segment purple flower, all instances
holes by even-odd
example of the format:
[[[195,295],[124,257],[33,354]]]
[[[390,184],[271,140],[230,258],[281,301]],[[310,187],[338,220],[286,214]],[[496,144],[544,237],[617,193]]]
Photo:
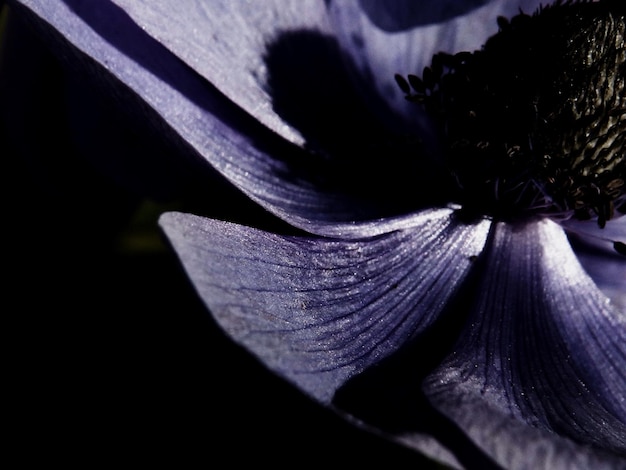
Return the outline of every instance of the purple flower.
[[[182,155],[203,161],[252,200],[286,224],[253,227],[182,212],[164,213],[160,222],[197,291],[226,333],[307,395],[357,424],[458,469],[496,464],[508,468],[615,468],[626,465],[626,266],[621,254],[626,238],[626,217],[621,217],[625,166],[623,132],[609,139],[575,132],[566,139],[554,129],[576,128],[559,120],[566,112],[542,114],[545,102],[526,99],[542,69],[511,83],[507,68],[527,70],[544,51],[535,50],[525,59],[491,41],[485,57],[501,66],[483,77],[483,62],[454,53],[477,51],[493,34],[527,29],[513,18],[521,11],[534,14],[541,1],[396,2],[389,6],[369,1],[269,1],[261,3],[184,0],[173,9],[171,2],[130,0],[108,2],[21,0],[9,3],[44,32],[70,62],[89,66],[106,86],[128,93],[120,98],[142,112],[178,144]],[[601,5],[612,10],[615,75],[602,91],[599,119],[610,116],[604,128],[624,130],[624,9],[608,0]],[[591,181],[577,163],[559,160],[559,150],[585,136],[585,155],[607,148]],[[555,6],[549,12],[583,7],[583,15],[601,10],[582,2]],[[548,96],[552,112],[583,100]],[[567,84],[558,67],[544,71]],[[502,121],[485,106],[505,109]],[[438,72],[432,56],[438,56],[447,72]],[[499,83],[520,85],[516,90],[498,90]],[[490,87],[472,87],[477,75]],[[594,63],[599,46],[586,58]],[[475,125],[484,112],[490,120]],[[501,106],[502,95],[512,100]]]

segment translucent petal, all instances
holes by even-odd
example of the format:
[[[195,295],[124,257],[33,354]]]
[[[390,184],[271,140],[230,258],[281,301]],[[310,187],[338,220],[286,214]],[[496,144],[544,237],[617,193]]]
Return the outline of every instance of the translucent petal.
[[[484,259],[485,274],[477,290],[473,313],[455,351],[425,385],[432,403],[452,419],[483,449],[506,468],[524,468],[530,461],[542,468],[603,468],[620,460],[610,456],[626,455],[626,314],[618,311],[598,289],[580,265],[560,227],[547,219],[521,226],[498,224]],[[601,461],[605,467],[595,467]]]
[[[352,376],[396,350],[433,322],[466,276],[473,258],[483,247],[489,222],[472,225],[462,224],[444,211],[423,215],[412,228],[388,233],[372,238],[349,240],[285,237],[241,226],[180,213],[168,213],[162,217],[161,224],[198,292],[219,323],[230,336],[260,358],[268,367],[320,401],[328,404],[336,389]]]

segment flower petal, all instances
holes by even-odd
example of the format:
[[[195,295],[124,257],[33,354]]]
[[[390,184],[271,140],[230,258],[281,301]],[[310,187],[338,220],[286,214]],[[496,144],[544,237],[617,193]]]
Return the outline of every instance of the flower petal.
[[[561,228],[552,222],[545,220],[521,226],[498,224],[484,260],[485,277],[477,289],[477,301],[465,333],[457,344],[456,351],[426,383],[426,391],[432,403],[452,419],[483,449],[505,468],[526,468],[530,461],[534,468],[606,468],[609,462],[615,463],[611,454],[626,456],[626,314],[618,311],[596,287],[577,261]]]
[[[392,232],[373,238],[348,241],[280,236],[241,226],[181,213],[166,213],[160,222],[197,290],[219,323],[233,339],[253,352],[271,369],[323,403],[329,403],[336,389],[350,377],[394,351],[433,322],[468,272],[472,257],[481,251],[488,229],[488,221],[474,226],[462,224],[444,211],[425,216],[411,229]]]
[[[277,39],[278,35],[290,31],[305,30],[323,33],[329,30],[323,3],[315,0],[269,0],[255,7],[245,2],[180,0],[173,9],[171,2],[164,0],[112,0],[124,9],[145,31],[163,44],[178,57],[219,89],[228,97],[260,121],[292,142],[303,144],[303,139],[297,130],[285,123],[272,108],[272,98],[268,92],[268,70],[264,61],[268,45]]]
[[[386,103],[407,121],[427,132],[428,123],[415,105],[407,102],[394,80],[394,74],[416,74],[421,76],[425,66],[430,66],[433,55],[441,51],[452,53],[477,50],[482,46],[487,38],[497,32],[497,16],[511,17],[519,13],[520,9],[529,14],[546,1],[538,0],[494,0],[487,3],[480,1],[442,2],[390,2],[397,11],[391,12],[407,24],[401,32],[391,31],[380,24],[381,18],[390,18],[390,8],[387,3],[359,0],[329,1],[329,10],[335,31],[342,48],[354,63],[358,84],[367,91],[366,95],[383,97]],[[424,15],[420,16],[416,3],[423,7]],[[451,5],[459,16],[451,17],[450,10]],[[433,8],[432,4],[436,3],[442,7]]]

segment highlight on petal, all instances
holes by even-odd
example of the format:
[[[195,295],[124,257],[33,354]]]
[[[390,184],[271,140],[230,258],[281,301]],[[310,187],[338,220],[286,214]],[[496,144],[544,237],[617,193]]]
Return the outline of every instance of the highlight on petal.
[[[488,222],[467,226],[445,212],[424,218],[410,229],[396,231],[365,239],[347,240],[282,236],[233,224],[181,213],[165,213],[160,223],[198,292],[219,324],[231,337],[258,357],[274,372],[294,383],[306,393],[325,404],[329,404],[335,391],[350,377],[395,351],[433,322],[464,279],[476,254],[481,251],[488,229]]]
[[[539,468],[620,468],[626,456],[626,313],[618,311],[598,289],[580,265],[560,227],[548,220],[519,225],[497,224],[483,259],[484,276],[478,287],[473,313],[453,353],[425,383],[425,390],[433,405],[454,421],[480,447],[506,468]]]
[[[479,1],[435,2],[447,6],[454,2],[458,16],[451,17],[449,9],[443,8],[433,10],[430,2],[412,2],[429,11],[428,24],[420,24],[399,32],[386,30],[378,25],[373,16],[372,2],[361,0],[328,0],[328,7],[334,30],[343,50],[355,65],[356,81],[373,96],[382,96],[389,105],[408,122],[414,122],[423,129],[428,129],[428,124],[423,115],[420,119],[414,105],[407,103],[394,80],[394,75],[416,74],[420,76],[426,66],[430,66],[433,54],[443,51],[450,53],[478,50],[487,38],[498,31],[497,16],[512,17],[522,11],[530,14],[546,1],[537,0],[493,0],[485,3]],[[411,10],[408,15],[417,16],[417,7],[409,6],[408,2],[402,2]],[[434,16],[435,11],[439,13],[439,18]]]
[[[296,30],[312,30],[323,34],[329,29],[323,3],[315,0],[265,0],[262,5],[253,6],[247,2],[180,0],[173,9],[172,3],[166,0],[112,0],[121,7],[148,33],[164,45],[175,55],[215,86],[230,99],[260,121],[292,142],[303,145],[303,139],[298,130],[287,125],[272,109],[272,99],[267,90],[268,77],[264,57],[267,44],[275,40],[278,34]]]

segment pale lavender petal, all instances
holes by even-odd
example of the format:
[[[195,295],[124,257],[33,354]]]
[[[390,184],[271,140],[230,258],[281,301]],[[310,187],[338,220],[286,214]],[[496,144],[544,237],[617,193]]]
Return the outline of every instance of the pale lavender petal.
[[[396,231],[373,238],[346,241],[324,238],[285,237],[237,225],[180,213],[167,213],[160,222],[199,294],[219,323],[231,337],[260,358],[268,367],[323,403],[329,403],[337,389],[349,378],[393,352],[431,324],[457,290],[470,269],[473,257],[481,251],[489,224],[465,225],[446,213],[435,214],[409,229]]]
[[[305,142],[299,131],[286,123],[273,109],[272,97],[268,88],[268,69],[264,59],[269,45],[278,40],[280,35],[295,31],[313,31],[322,34],[329,30],[323,2],[314,0],[270,0],[254,6],[247,2],[183,0],[177,2],[175,8],[168,0],[113,0],[121,7],[149,34],[166,46],[169,50],[219,89],[229,98],[267,126],[291,141],[301,145]]]
[[[452,53],[478,50],[488,37],[496,33],[498,28],[496,21],[498,16],[512,17],[521,10],[531,14],[540,4],[550,3],[539,0],[493,0],[480,7],[483,2],[469,1],[454,2],[459,15],[451,18],[448,9],[432,10],[431,2],[426,2],[425,8],[431,8],[427,16],[429,25],[424,18],[414,26],[400,32],[387,30],[377,25],[374,10],[370,3],[359,0],[328,1],[335,33],[343,49],[354,64],[358,83],[373,96],[380,96],[400,115],[421,129],[428,129],[428,124],[415,105],[407,102],[394,80],[394,74],[422,74],[424,67],[429,66],[433,55],[441,51]],[[399,11],[404,4],[407,9],[406,16],[416,16],[416,9],[406,1],[398,7]],[[380,7],[387,16],[388,8]],[[443,6],[453,2],[438,2]],[[439,10],[439,19],[434,15]]]
[[[452,355],[425,384],[432,403],[459,425],[477,444],[505,468],[600,468],[612,468],[626,457],[626,314],[618,310],[598,289],[580,265],[560,227],[548,220],[517,226],[498,223],[482,262],[485,274],[478,288],[472,316]]]

